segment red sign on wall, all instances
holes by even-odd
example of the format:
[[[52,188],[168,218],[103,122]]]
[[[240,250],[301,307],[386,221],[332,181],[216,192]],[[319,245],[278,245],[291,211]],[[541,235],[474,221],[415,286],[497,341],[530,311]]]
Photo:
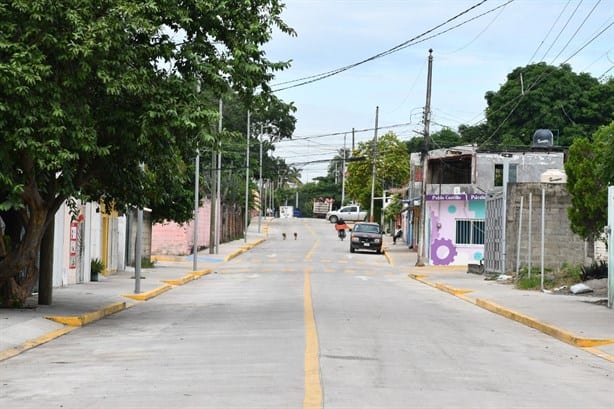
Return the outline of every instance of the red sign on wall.
[[[77,259],[77,231],[79,223],[76,221],[72,221],[70,227],[69,255],[69,269],[76,269]]]

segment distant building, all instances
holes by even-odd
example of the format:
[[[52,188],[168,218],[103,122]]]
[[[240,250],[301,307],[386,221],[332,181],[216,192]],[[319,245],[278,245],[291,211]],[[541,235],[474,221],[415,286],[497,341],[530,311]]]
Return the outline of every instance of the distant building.
[[[425,244],[424,255],[430,265],[462,265],[484,263],[493,271],[512,271],[516,269],[520,201],[523,196],[524,220],[525,225],[520,238],[523,265],[528,264],[527,254],[531,254],[533,266],[539,261],[539,231],[541,219],[537,216],[540,212],[542,188],[548,191],[546,205],[551,209],[548,234],[555,240],[563,240],[570,245],[565,247],[564,254],[547,249],[553,256],[553,262],[583,262],[585,253],[582,241],[570,231],[565,212],[570,202],[564,183],[564,150],[552,146],[531,148],[520,150],[482,151],[473,146],[459,146],[452,148],[429,151],[428,158],[425,192],[422,191],[422,172],[419,154],[411,154],[412,179],[407,187],[405,197],[406,206],[404,224],[408,232],[407,240],[410,247],[416,249],[421,228],[425,226]],[[529,192],[533,200],[531,231],[527,226]],[[424,192],[426,221],[419,220]],[[530,251],[527,242],[530,230],[532,239]],[[557,232],[552,226],[561,227]]]

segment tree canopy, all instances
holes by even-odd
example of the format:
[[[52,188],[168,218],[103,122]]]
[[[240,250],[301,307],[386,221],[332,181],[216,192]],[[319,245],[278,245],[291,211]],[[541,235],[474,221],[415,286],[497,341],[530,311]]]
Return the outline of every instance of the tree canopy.
[[[375,156],[375,193],[376,197],[382,197],[384,189],[403,187],[408,182],[410,171],[409,161],[406,144],[399,140],[392,131],[377,139],[376,145],[371,141],[359,143],[352,155],[352,159],[365,159],[352,161],[348,165],[348,176],[346,180],[346,196],[352,198],[366,208],[370,206],[372,179],[373,160]],[[374,204],[379,210],[382,206],[382,200]],[[371,209],[371,215],[375,214],[375,209]]]
[[[196,149],[214,139],[211,130],[218,115],[198,88],[220,95],[231,89],[249,107],[257,90],[264,98],[270,91],[269,83],[275,71],[287,68],[288,62],[271,62],[261,48],[271,37],[274,27],[291,35],[294,31],[279,18],[284,4],[277,0],[230,1],[200,0],[168,2],[122,0],[94,1],[15,0],[0,6],[0,188],[0,210],[15,231],[22,231],[8,255],[0,261],[0,290],[3,303],[24,301],[37,278],[36,260],[42,236],[60,205],[68,199],[100,200],[117,209],[148,205],[158,217],[183,221],[190,215],[192,164]]]
[[[592,137],[592,141],[587,138],[577,138],[569,149],[568,159],[565,164],[565,169],[567,176],[567,188],[572,197],[572,204],[568,211],[568,216],[571,223],[571,230],[585,239],[595,239],[600,238],[603,232],[603,228],[607,223],[607,186],[614,184],[614,162],[612,158],[614,151],[614,121],[608,125],[599,128]]]
[[[460,125],[459,131],[464,141],[476,143],[482,146],[530,146],[535,130],[546,128],[553,132],[556,144],[562,146],[570,146],[575,138],[582,137],[591,138],[598,127],[610,123],[614,112],[614,78],[603,83],[586,73],[576,74],[567,63],[557,67],[541,63],[515,68],[507,77],[507,81],[496,91],[488,91],[485,96],[487,103],[486,122],[475,126]]]

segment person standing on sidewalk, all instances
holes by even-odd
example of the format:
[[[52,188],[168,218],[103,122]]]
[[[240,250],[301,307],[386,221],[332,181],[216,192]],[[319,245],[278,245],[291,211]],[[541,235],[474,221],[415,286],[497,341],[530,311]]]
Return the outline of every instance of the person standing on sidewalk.
[[[400,225],[397,225],[395,232],[393,236],[393,245],[396,245],[396,242],[398,238],[401,238],[403,233]]]

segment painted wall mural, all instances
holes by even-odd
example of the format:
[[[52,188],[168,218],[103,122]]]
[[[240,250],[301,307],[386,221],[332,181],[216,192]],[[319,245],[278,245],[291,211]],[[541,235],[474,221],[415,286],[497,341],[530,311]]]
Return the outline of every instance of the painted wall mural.
[[[461,195],[439,195],[427,196],[427,205],[430,218],[430,260],[432,265],[463,265],[477,263],[483,258],[484,244],[459,244],[457,240],[457,221],[461,220],[472,221],[484,221],[485,215],[485,195]]]

